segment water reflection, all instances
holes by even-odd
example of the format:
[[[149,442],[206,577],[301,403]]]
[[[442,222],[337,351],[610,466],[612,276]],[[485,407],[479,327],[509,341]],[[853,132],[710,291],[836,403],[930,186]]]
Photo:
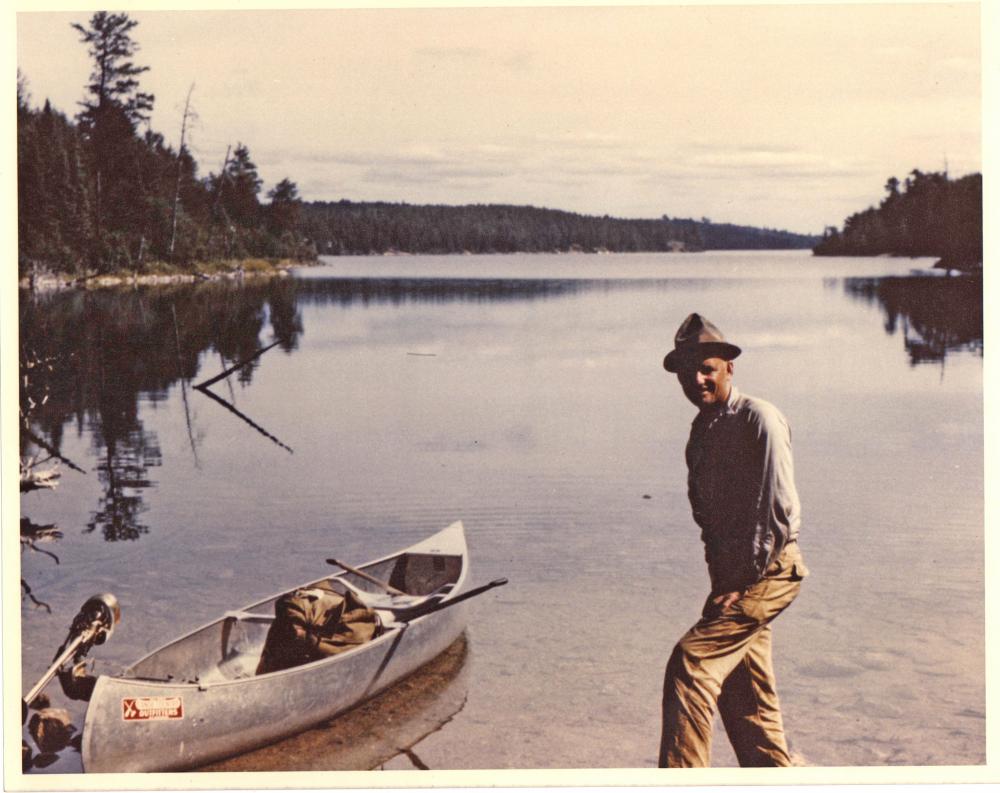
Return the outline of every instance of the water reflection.
[[[587,291],[608,291],[621,286],[625,282],[591,279],[549,279],[409,278],[378,279],[370,278],[344,278],[328,279],[310,278],[299,281],[299,297],[302,301],[318,305],[338,304],[344,306],[359,304],[380,303],[403,304],[409,302],[430,302],[434,303],[465,302],[476,303],[544,299],[577,294]],[[632,289],[641,282],[626,282]]]
[[[38,547],[39,542],[50,542],[63,538],[63,533],[53,524],[36,524],[30,518],[22,516],[20,522],[20,543],[22,551],[29,550],[47,555],[54,559],[56,564],[59,564],[59,558],[55,553]]]
[[[63,532],[57,528],[55,524],[36,524],[29,517],[22,516],[20,520],[20,545],[22,553],[26,551],[34,552],[46,555],[54,560],[55,564],[60,564],[59,558],[54,552],[38,547],[38,543],[48,543],[57,541],[63,537]],[[38,608],[44,609],[51,614],[51,607],[45,602],[38,599],[29,585],[22,576],[20,580],[22,595],[22,601],[25,596]]]
[[[170,388],[180,380],[187,409],[187,383],[196,376],[203,356],[215,352],[223,362],[245,359],[261,347],[261,336],[268,324],[276,342],[285,352],[295,350],[302,327],[296,301],[296,284],[289,280],[277,280],[264,284],[208,284],[136,290],[75,291],[41,295],[22,292],[19,303],[22,429],[19,448],[23,457],[38,448],[60,457],[78,472],[83,470],[60,455],[64,429],[72,422],[89,431],[103,493],[85,529],[100,532],[107,541],[136,540],[149,529],[142,521],[144,491],[155,484],[150,471],[163,463],[157,435],[144,427],[140,415],[140,401],[165,401]],[[238,369],[239,382],[249,385],[256,365],[250,363]],[[196,445],[188,420],[190,443]]]
[[[445,725],[464,707],[468,695],[467,640],[464,634],[440,655],[409,677],[395,684],[373,699],[322,725],[279,742],[239,756],[214,763],[199,769],[209,771],[295,771],[364,770],[375,769],[402,753],[415,768],[427,767],[419,758],[419,742]]]
[[[410,676],[394,684],[381,694],[343,714],[313,728],[252,751],[203,766],[198,771],[281,771],[368,770],[377,768],[403,754],[414,767],[427,767],[419,758],[421,741],[441,729],[463,709],[468,697],[468,639],[464,633],[443,652]],[[81,742],[82,734],[68,711],[51,707],[48,696],[43,693],[33,703],[28,721],[22,728],[22,768],[24,772],[65,773],[82,773]]]
[[[156,483],[148,475],[149,469],[161,465],[162,457],[155,434],[136,426],[119,434],[111,431],[106,438],[101,438],[109,424],[100,424],[100,432],[95,432],[94,442],[99,448],[103,444],[104,458],[97,470],[104,492],[99,499],[98,508],[88,522],[85,531],[89,533],[100,527],[105,541],[134,540],[148,531],[148,526],[140,522],[140,517],[148,508],[143,501],[142,492]]]
[[[982,281],[981,277],[899,277],[846,279],[844,285],[847,294],[881,306],[885,313],[885,330],[890,336],[901,330],[911,366],[926,362],[942,362],[950,351],[968,350],[983,355],[983,302]]]
[[[231,370],[243,386],[251,383],[261,349],[261,337],[269,325],[274,344],[288,353],[296,349],[302,331],[301,306],[381,303],[524,300],[563,296],[587,290],[614,288],[615,282],[598,280],[472,279],[282,279],[250,284],[212,283],[128,290],[79,291],[20,295],[21,370],[22,456],[42,448],[82,474],[83,469],[61,455],[62,435],[71,422],[89,430],[102,493],[85,531],[98,532],[108,541],[137,540],[150,529],[142,517],[147,508],[142,494],[155,484],[151,471],[163,464],[159,438],[142,425],[139,403],[165,401],[170,389],[180,382],[190,445],[197,461],[197,439],[191,425],[188,387],[207,357],[218,355],[221,370]],[[235,407],[232,383],[227,379],[229,399],[203,388],[199,391],[289,453],[291,448]]]
[[[234,370],[240,384],[251,385],[263,343],[272,341],[287,353],[296,350],[303,328],[301,313],[304,306],[344,306],[378,304],[520,301],[562,298],[589,292],[685,288],[689,280],[537,278],[331,278],[309,277],[240,284],[212,283],[130,290],[77,291],[40,295],[22,293],[20,303],[22,456],[42,448],[79,472],[83,469],[61,456],[62,434],[73,423],[89,432],[102,493],[86,527],[109,541],[136,540],[148,531],[143,493],[155,484],[153,471],[163,463],[159,438],[142,423],[140,402],[166,400],[171,388],[180,383],[191,449],[197,463],[197,434],[191,426],[189,384],[218,355],[218,372],[232,368],[233,362],[248,361]],[[910,277],[848,278],[842,283],[849,296],[882,306],[888,334],[901,330],[911,364],[942,360],[950,350],[972,350],[982,354],[982,279]],[[231,381],[227,400],[224,385],[213,392],[201,392],[271,441],[290,451],[282,441],[236,408]]]
[[[235,406],[226,400],[220,397],[207,388],[200,388],[198,391],[208,397],[234,415],[260,434],[270,440],[276,445],[290,453],[293,453],[293,449],[285,444],[235,407]]]
[[[22,772],[72,773],[82,771],[82,763],[80,759],[82,734],[76,724],[72,722],[70,714],[65,709],[50,707],[48,698],[42,693],[31,706],[31,714],[26,725],[26,730],[22,728]]]

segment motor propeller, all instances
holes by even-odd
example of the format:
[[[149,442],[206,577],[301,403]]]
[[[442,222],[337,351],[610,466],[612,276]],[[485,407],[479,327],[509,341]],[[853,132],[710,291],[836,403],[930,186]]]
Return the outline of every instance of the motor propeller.
[[[66,641],[60,651],[65,648],[75,635],[92,631],[93,635],[86,642],[87,646],[82,653],[86,653],[91,646],[103,644],[113,633],[116,626],[121,620],[121,609],[117,599],[112,593],[103,593],[91,597],[86,601],[73,621]]]

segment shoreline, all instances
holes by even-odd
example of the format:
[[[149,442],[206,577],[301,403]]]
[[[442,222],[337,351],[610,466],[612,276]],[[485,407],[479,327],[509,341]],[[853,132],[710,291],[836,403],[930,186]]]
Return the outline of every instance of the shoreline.
[[[18,290],[41,293],[73,289],[96,289],[147,286],[164,286],[202,282],[235,281],[250,279],[288,277],[292,269],[322,265],[320,259],[299,261],[288,259],[271,260],[255,258],[217,262],[198,262],[189,270],[160,265],[166,270],[141,273],[135,271],[75,276],[65,272],[45,270],[18,278]],[[939,259],[931,268],[952,276],[973,276],[982,274],[982,267],[964,267]],[[363,254],[335,254],[333,258],[414,256],[413,252],[397,250]],[[605,248],[588,251],[550,251],[554,255],[581,252],[596,255],[612,253]],[[696,250],[674,249],[671,253],[701,253]],[[890,253],[881,255],[893,258],[916,258]],[[449,254],[456,256],[470,255],[469,250]],[[830,255],[813,252],[813,256],[821,257]]]
[[[318,265],[318,261],[296,261],[285,259],[271,261],[263,259],[246,259],[221,262],[196,262],[191,269],[140,273],[134,271],[76,276],[63,272],[47,271],[18,278],[18,289],[33,292],[48,292],[72,289],[95,289],[120,287],[157,286],[216,281],[241,281],[247,279],[288,277],[290,269]]]

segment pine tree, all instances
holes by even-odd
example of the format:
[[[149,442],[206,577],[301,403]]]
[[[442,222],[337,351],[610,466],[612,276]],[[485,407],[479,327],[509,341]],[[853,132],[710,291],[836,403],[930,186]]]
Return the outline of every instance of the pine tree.
[[[262,181],[258,174],[256,165],[252,160],[247,146],[239,142],[226,168],[223,191],[223,201],[230,218],[238,224],[247,227],[255,225],[260,213],[260,205],[257,197],[261,187]]]
[[[137,255],[141,259],[145,237],[142,233],[143,205],[141,174],[137,167],[138,149],[137,126],[148,118],[153,106],[154,95],[139,91],[137,76],[147,71],[149,67],[135,65],[131,59],[139,47],[130,34],[138,23],[127,15],[98,11],[91,16],[88,29],[77,23],[71,24],[81,35],[81,41],[88,44],[94,66],[87,89],[90,98],[80,103],[82,109],[77,117],[81,132],[88,145],[92,176],[95,246],[92,264],[100,270],[112,269],[132,260]]]

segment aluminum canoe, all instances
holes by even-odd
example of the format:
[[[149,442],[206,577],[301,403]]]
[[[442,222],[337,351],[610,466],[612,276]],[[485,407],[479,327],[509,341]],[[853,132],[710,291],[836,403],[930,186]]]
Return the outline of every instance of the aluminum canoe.
[[[225,615],[163,646],[133,664],[120,675],[100,675],[92,693],[83,728],[82,757],[85,772],[151,772],[189,769],[264,745],[334,717],[387,688],[442,653],[465,630],[465,603],[407,619],[404,612],[373,640],[349,651],[300,666],[260,675],[254,674],[278,598],[291,587]],[[461,521],[410,547],[357,568],[415,597],[438,592],[441,604],[460,595],[468,576],[468,553]],[[370,594],[374,605],[381,597],[377,587],[361,577],[345,571],[299,584],[305,588],[326,581],[339,581]]]

